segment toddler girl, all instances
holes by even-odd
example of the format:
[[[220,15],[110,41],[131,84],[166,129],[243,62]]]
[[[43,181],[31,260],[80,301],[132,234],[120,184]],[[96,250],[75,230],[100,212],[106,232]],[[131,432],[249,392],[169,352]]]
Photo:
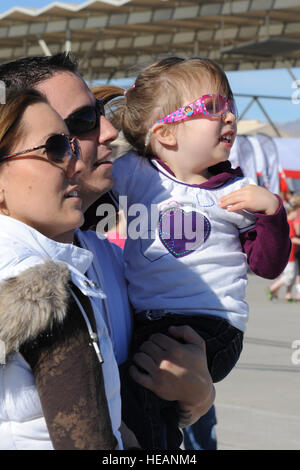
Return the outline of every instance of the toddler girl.
[[[120,114],[120,124],[126,138],[134,149],[114,162],[114,195],[126,201],[127,207],[122,206],[127,216],[127,240],[125,246],[125,272],[128,282],[129,297],[135,311],[135,346],[139,345],[155,332],[167,332],[170,325],[189,324],[202,336],[206,343],[208,367],[215,383],[222,380],[236,364],[242,349],[242,342],[248,316],[248,307],[245,301],[245,290],[247,282],[247,262],[255,274],[268,278],[275,278],[285,267],[290,252],[289,231],[285,212],[280,198],[244,177],[240,169],[232,169],[228,159],[236,134],[236,111],[232,92],[225,74],[213,60],[199,58],[184,59],[171,56],[148,67],[138,77],[133,87],[127,90]],[[166,448],[174,448],[173,422],[166,433]],[[154,442],[161,425],[148,424]],[[148,414],[154,417],[153,409],[148,408]],[[169,414],[170,420],[174,419],[175,412]]]

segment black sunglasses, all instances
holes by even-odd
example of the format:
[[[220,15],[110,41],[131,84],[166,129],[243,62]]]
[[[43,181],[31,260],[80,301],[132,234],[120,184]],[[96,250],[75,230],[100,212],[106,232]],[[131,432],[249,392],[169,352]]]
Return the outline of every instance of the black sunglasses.
[[[24,156],[29,153],[33,151],[41,149],[45,149],[46,155],[48,161],[64,168],[67,168],[71,159],[74,158],[77,160],[81,158],[81,152],[79,144],[75,137],[71,138],[71,137],[64,134],[54,134],[48,138],[45,144],[38,146],[13,154],[5,156],[1,159],[0,163],[1,163],[13,157]],[[35,155],[31,156],[39,157]]]
[[[70,134],[75,136],[79,136],[91,131],[99,127],[100,123],[100,117],[105,115],[105,111],[103,102],[101,99],[97,99],[94,106],[88,106],[84,107],[77,111],[71,114],[64,120],[69,130]]]

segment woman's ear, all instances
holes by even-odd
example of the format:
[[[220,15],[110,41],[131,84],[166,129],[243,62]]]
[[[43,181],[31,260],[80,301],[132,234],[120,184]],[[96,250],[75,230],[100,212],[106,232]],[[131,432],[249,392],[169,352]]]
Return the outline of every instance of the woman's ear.
[[[9,215],[8,209],[6,203],[5,195],[5,191],[4,188],[1,187],[1,179],[0,182],[0,214],[5,215]]]
[[[162,123],[157,123],[152,126],[151,130],[151,134],[155,137],[160,144],[164,146],[170,146],[172,147],[177,145],[177,139],[175,134],[171,127]]]

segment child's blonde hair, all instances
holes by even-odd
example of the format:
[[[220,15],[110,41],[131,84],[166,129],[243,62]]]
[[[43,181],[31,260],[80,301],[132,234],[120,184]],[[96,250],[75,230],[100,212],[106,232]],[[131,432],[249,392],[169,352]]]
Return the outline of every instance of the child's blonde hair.
[[[232,91],[225,73],[213,60],[205,58],[195,57],[187,59],[176,57],[170,57],[159,61],[145,68],[138,76],[133,86],[126,92],[125,101],[119,116],[120,121],[120,125],[127,140],[139,154],[148,157],[153,156],[150,142],[146,145],[146,136],[149,129],[157,119],[172,112],[178,108],[184,105],[183,100],[191,95],[191,90],[198,90],[201,86],[201,81],[204,77],[208,77],[213,89],[229,98],[233,98]]]

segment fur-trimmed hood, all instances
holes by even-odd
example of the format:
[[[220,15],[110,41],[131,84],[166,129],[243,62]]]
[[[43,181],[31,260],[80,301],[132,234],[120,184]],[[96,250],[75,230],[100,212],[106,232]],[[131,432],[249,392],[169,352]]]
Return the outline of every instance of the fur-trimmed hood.
[[[68,285],[70,278],[68,267],[65,263],[48,260],[41,264],[31,267],[27,269],[17,276],[6,280],[0,283],[0,338],[5,344],[5,352],[6,356],[17,349],[27,341],[38,336],[38,334],[52,326],[54,322],[62,322],[66,316],[69,294],[68,289]]]

